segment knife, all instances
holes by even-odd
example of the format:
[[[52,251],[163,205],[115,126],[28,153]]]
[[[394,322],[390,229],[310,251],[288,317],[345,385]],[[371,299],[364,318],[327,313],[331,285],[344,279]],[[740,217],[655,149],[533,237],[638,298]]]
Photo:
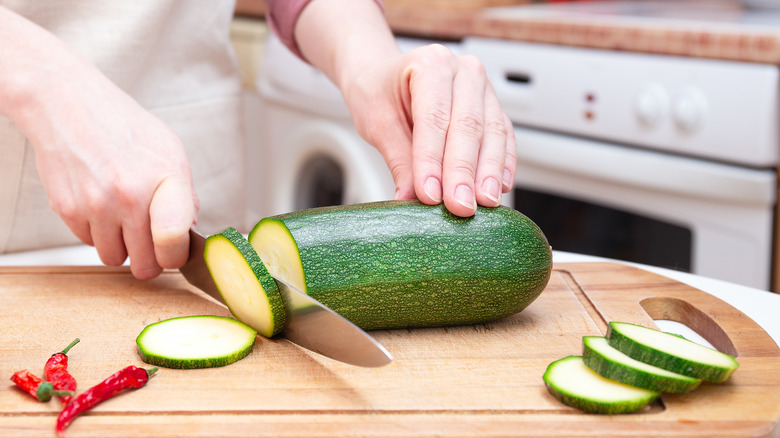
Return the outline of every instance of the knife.
[[[348,320],[283,280],[274,277],[285,305],[286,317],[286,325],[282,333],[286,339],[300,346],[328,357],[349,364],[366,367],[377,367],[385,365],[392,361],[391,355],[378,341]],[[207,238],[191,227],[190,232],[190,244],[188,262],[179,269],[187,281],[207,294],[225,305],[224,300],[213,281],[203,256]]]

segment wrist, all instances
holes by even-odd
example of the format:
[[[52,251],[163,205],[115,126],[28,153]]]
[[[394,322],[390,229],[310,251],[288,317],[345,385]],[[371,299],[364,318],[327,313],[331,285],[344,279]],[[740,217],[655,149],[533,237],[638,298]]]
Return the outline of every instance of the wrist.
[[[314,0],[302,12],[295,27],[295,37],[299,48],[306,59],[325,74],[343,91],[351,83],[355,76],[401,53],[385,20],[380,4],[375,0]]]

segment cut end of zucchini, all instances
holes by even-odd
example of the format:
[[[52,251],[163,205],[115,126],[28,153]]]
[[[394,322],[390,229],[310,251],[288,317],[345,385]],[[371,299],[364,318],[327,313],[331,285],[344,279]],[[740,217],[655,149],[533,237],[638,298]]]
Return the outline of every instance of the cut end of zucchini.
[[[626,355],[620,351],[610,346],[606,338],[586,335],[583,339],[583,360],[586,365],[603,377],[629,385],[658,392],[677,393],[685,393],[697,388],[702,380],[676,373],[638,361]]]
[[[560,401],[565,404],[586,412],[604,414],[620,414],[636,412],[640,410],[656,399],[661,393],[634,387],[602,377],[585,365],[582,357],[576,356],[570,356],[554,362],[548,366],[543,378],[549,392]]]
[[[270,273],[275,277],[279,278],[291,284],[306,293],[307,289],[303,267],[298,246],[293,236],[283,221],[273,218],[265,218],[258,222],[249,235],[249,241]]]
[[[168,319],[148,325],[139,335],[136,340],[140,357],[144,362],[155,366],[180,369],[189,369],[225,366],[245,357],[251,353],[257,333],[254,329],[232,318],[204,315]]]
[[[245,238],[233,228],[229,228],[221,233],[209,237],[206,242],[204,258],[216,286],[232,314],[240,321],[256,330],[261,335],[269,338],[281,332],[285,324],[285,311],[283,302],[275,280],[271,277],[259,256]]]
[[[729,355],[688,340],[682,337],[639,325],[620,322],[610,322],[608,338],[610,345],[637,360],[677,373],[715,383],[721,383],[727,380],[739,365],[735,358]]]

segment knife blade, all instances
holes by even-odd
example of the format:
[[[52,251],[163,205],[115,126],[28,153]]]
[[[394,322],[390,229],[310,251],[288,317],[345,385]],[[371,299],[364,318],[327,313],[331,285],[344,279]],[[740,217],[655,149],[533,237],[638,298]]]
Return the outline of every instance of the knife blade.
[[[274,277],[284,302],[287,322],[282,334],[288,340],[300,346],[333,359],[349,364],[366,367],[376,367],[386,365],[392,361],[392,356],[376,339],[334,311],[283,280]],[[191,227],[189,255],[187,263],[179,269],[188,282],[223,304],[225,302],[214,283],[203,256],[207,238]]]

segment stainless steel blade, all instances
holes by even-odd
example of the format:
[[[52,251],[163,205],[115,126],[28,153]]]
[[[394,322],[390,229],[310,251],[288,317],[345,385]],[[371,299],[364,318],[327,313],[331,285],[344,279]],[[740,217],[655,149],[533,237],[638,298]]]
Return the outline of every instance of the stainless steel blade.
[[[275,278],[286,309],[287,324],[283,332],[285,338],[303,347],[329,357],[348,363],[365,367],[377,367],[385,365],[391,362],[392,358],[389,352],[371,336],[348,320],[281,279]]]
[[[290,341],[327,357],[353,365],[368,367],[377,367],[390,363],[392,358],[388,351],[370,335],[343,317],[283,280],[275,278],[285,306],[287,323],[282,335]],[[213,281],[203,256],[205,248],[206,238],[191,227],[190,232],[190,250],[188,262],[179,270],[187,281],[220,302],[226,304]]]
[[[188,261],[179,270],[188,282],[217,300],[222,304],[226,304],[213,281],[203,256],[205,248],[206,237],[197,232],[194,228],[190,228],[190,243]]]

